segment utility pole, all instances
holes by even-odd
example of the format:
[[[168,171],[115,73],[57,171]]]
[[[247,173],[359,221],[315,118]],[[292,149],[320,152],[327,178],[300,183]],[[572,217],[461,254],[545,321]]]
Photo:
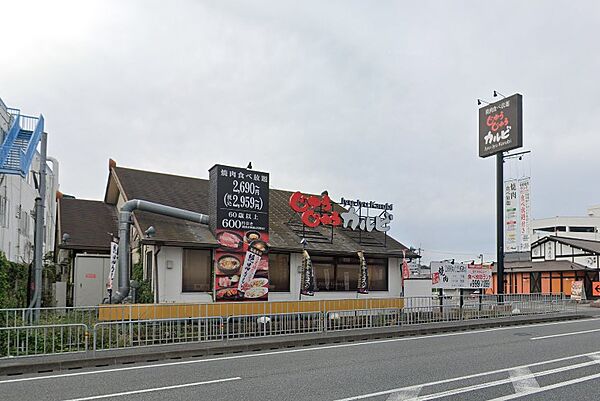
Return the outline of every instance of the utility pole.
[[[35,294],[35,302],[34,306],[35,310],[34,317],[36,324],[39,320],[42,294],[43,249],[44,241],[46,190],[46,169],[47,147],[47,133],[42,132],[41,145],[40,165],[39,172],[40,176],[39,187],[39,198],[36,199],[36,214],[34,244],[34,260]]]

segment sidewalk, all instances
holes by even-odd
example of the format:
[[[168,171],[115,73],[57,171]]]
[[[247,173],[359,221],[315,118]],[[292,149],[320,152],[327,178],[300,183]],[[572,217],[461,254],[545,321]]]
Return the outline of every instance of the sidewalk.
[[[458,321],[405,326],[328,332],[243,339],[233,339],[221,341],[131,348],[105,351],[89,351],[76,353],[26,357],[0,360],[0,376],[47,372],[124,364],[155,362],[161,360],[189,358],[248,352],[254,352],[287,348],[315,346],[336,343],[373,340],[378,339],[430,334],[545,322],[600,317],[600,308],[593,308],[588,305],[579,305],[577,312],[493,319]]]

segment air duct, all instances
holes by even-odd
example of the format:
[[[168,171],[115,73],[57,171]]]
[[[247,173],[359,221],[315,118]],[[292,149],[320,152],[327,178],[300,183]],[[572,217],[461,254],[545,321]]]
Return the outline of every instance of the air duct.
[[[132,212],[138,210],[177,218],[204,224],[209,224],[209,216],[204,214],[142,200],[130,200],[123,204],[119,213],[119,219],[118,280],[119,286],[117,292],[112,298],[112,303],[120,303],[129,295],[130,287],[129,264],[130,230],[132,219]]]

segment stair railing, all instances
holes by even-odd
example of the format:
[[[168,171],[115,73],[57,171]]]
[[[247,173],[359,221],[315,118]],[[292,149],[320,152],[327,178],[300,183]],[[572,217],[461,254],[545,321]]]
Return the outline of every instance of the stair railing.
[[[4,167],[5,163],[14,144],[21,129],[20,124],[20,114],[13,115],[13,122],[8,132],[0,149],[0,168]]]
[[[37,148],[38,143],[40,142],[41,136],[44,130],[44,116],[40,115],[34,130],[32,134],[28,145],[27,150],[24,155],[22,154],[20,159],[21,163],[21,173],[24,177],[28,173],[33,157]]]

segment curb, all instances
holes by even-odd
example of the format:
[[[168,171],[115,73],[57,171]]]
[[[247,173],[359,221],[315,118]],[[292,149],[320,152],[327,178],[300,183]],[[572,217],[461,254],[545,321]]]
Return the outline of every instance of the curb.
[[[178,344],[159,346],[153,346],[107,351],[89,351],[69,354],[28,357],[0,360],[0,376],[8,376],[78,370],[85,368],[102,367],[140,363],[151,363],[168,360],[174,360],[250,352],[270,351],[280,349],[295,348],[403,337],[465,331],[489,328],[582,319],[589,318],[589,315],[577,314],[552,314],[538,317],[516,316],[509,319],[504,318],[456,322],[430,323],[419,325],[339,331],[333,331],[317,333],[230,340],[214,342]]]

